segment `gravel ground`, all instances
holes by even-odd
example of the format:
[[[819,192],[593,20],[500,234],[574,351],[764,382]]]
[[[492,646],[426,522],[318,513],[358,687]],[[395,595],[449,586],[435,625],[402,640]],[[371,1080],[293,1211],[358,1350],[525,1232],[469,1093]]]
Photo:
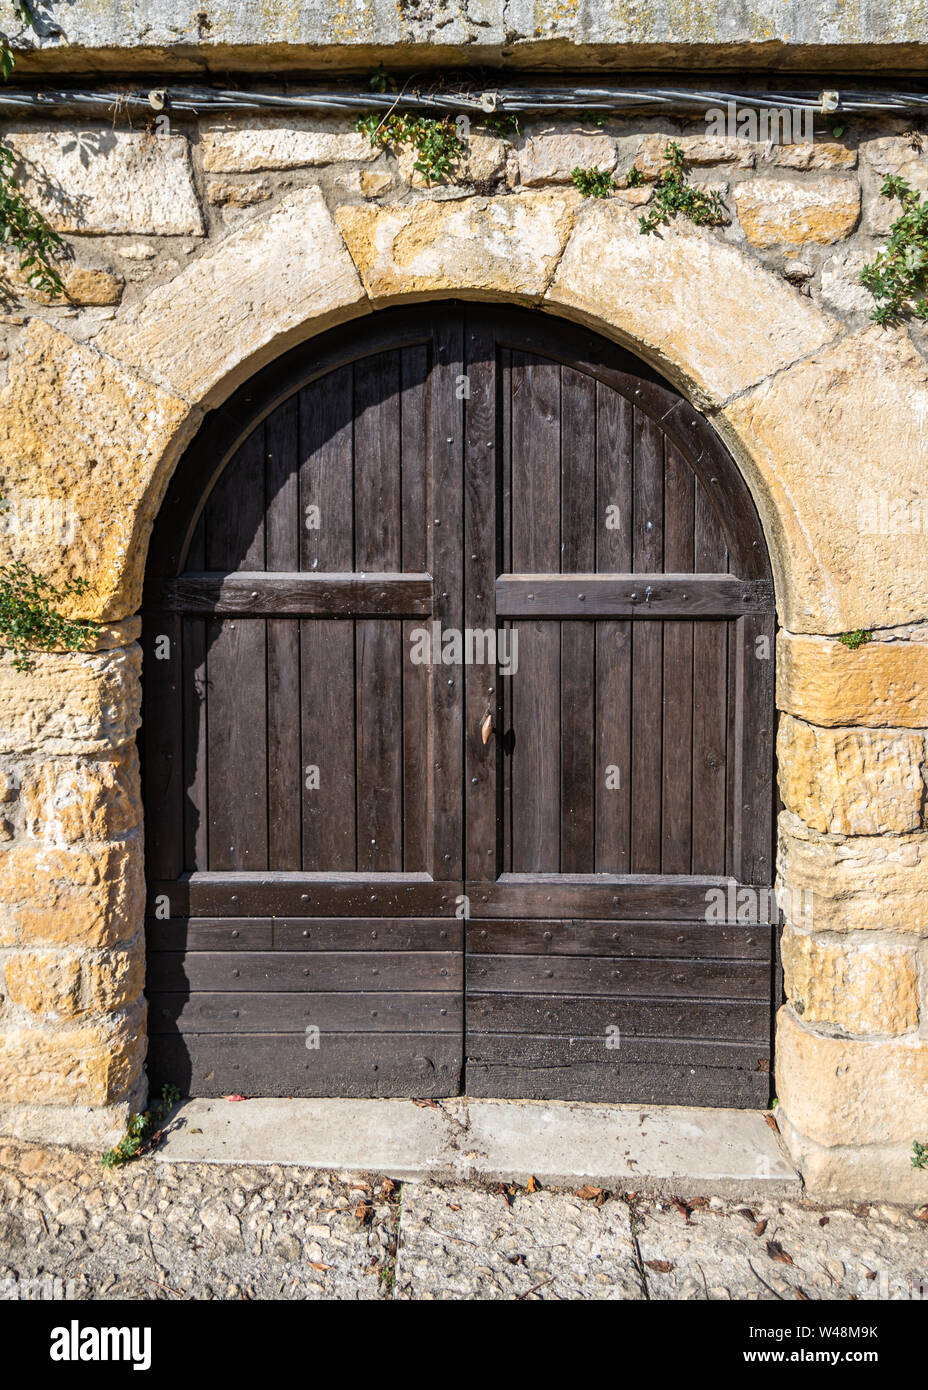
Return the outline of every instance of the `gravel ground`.
[[[822,1207],[804,1201],[770,1199],[750,1206],[730,1200],[603,1193],[593,1188],[569,1192],[394,1182],[290,1167],[160,1163],[144,1158],[116,1171],[102,1170],[98,1157],[8,1141],[0,1146],[0,1298],[399,1299],[928,1299],[928,1214],[884,1206]]]

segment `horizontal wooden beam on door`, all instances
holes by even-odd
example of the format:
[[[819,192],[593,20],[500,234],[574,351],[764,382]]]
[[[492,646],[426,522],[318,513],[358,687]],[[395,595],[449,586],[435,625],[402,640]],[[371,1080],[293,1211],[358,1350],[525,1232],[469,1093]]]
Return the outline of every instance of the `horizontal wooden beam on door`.
[[[731,618],[751,613],[773,612],[774,598],[772,586],[766,581],[744,581],[732,575],[672,574],[572,574],[556,575],[534,574],[503,574],[496,580],[496,611],[499,618],[527,618],[551,619],[566,618]]]
[[[317,573],[240,571],[236,572],[189,572],[163,585],[155,601],[165,611],[210,615],[333,617],[410,617],[431,614],[433,583],[431,575],[418,573]]]

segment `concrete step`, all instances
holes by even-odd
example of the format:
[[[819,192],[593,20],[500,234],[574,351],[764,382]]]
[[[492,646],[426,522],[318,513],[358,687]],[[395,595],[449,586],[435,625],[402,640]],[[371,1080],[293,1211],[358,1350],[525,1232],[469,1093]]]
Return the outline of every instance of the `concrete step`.
[[[797,1195],[803,1184],[765,1112],[659,1106],[471,1099],[463,1097],[425,1103],[402,1099],[193,1099],[178,1107],[156,1156],[160,1161],[295,1165],[386,1176],[404,1180],[511,1181],[523,1184],[533,1175],[543,1186],[575,1187],[588,1183],[615,1191],[684,1191],[690,1195],[749,1196],[753,1194]]]

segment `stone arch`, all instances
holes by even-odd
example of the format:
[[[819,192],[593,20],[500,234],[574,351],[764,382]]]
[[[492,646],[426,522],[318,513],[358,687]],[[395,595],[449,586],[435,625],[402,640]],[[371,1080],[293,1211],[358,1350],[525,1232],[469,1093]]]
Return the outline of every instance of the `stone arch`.
[[[917,536],[878,537],[860,524],[881,493],[903,501],[916,500],[928,413],[928,370],[903,330],[852,332],[731,243],[687,226],[667,228],[660,237],[643,237],[631,209],[558,190],[447,203],[427,201],[397,206],[347,205],[331,216],[318,188],[293,193],[265,217],[249,222],[82,346],[39,320],[31,326],[26,355],[12,368],[0,444],[9,497],[40,472],[44,486],[67,497],[80,516],[74,546],[46,558],[45,569],[90,575],[86,615],[121,620],[137,609],[148,534],[172,470],[203,415],[270,359],[334,324],[389,304],[446,296],[508,300],[581,321],[648,360],[706,414],[740,463],[761,515],[773,563],[781,623],[791,631],[826,634],[866,625],[890,626],[926,617]],[[38,563],[34,541],[22,558]]]

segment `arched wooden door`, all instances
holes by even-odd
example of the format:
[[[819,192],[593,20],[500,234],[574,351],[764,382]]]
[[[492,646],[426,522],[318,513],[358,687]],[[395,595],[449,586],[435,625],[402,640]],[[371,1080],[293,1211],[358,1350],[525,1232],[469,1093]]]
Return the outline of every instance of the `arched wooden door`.
[[[592,333],[533,312],[444,302],[380,313],[300,347],[262,371],[209,419],[176,473],[155,528],[146,583],[143,744],[149,877],[150,1074],[200,1094],[483,1095],[753,1106],[768,1101],[774,946],[771,882],[774,603],[769,566],[757,513],[739,472],[705,421],[649,368]]]

